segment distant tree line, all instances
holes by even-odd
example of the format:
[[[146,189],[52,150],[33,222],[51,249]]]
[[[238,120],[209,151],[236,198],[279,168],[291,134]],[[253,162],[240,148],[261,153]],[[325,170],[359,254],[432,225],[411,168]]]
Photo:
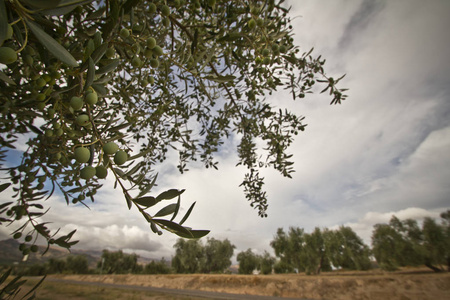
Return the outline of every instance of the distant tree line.
[[[260,274],[301,272],[308,274],[317,274],[334,269],[359,270],[367,270],[377,265],[384,270],[391,271],[408,266],[426,266],[435,272],[450,271],[450,209],[441,214],[441,221],[426,217],[420,225],[415,219],[400,220],[394,215],[387,224],[375,224],[372,235],[372,248],[366,245],[360,237],[349,227],[343,226],[335,230],[315,228],[310,234],[300,227],[290,227],[287,233],[283,228],[279,228],[270,244],[274,251],[275,258],[266,251],[261,255],[256,254],[250,249],[238,253],[236,258],[239,264],[238,273],[243,274],[251,274],[257,270]],[[176,252],[170,263],[164,259],[143,264],[138,263],[138,255],[115,251],[103,250],[102,255],[95,268],[90,269],[88,259],[82,255],[71,255],[63,259],[52,258],[44,263],[16,267],[16,274],[36,276],[47,274],[130,274],[209,273],[228,273],[231,265],[235,247],[228,239],[222,240],[207,238],[206,242],[190,239],[178,239],[174,246]]]
[[[436,272],[450,271],[450,209],[441,214],[441,221],[439,222],[429,217],[425,218],[420,227],[416,220],[408,219],[401,221],[394,215],[388,224],[375,224],[372,235],[372,249],[370,249],[350,227],[342,226],[336,230],[315,228],[311,233],[306,233],[302,228],[290,227],[287,233],[280,227],[270,244],[274,251],[276,258],[271,257],[267,252],[262,256],[255,255],[251,249],[241,252],[236,256],[239,263],[239,273],[250,274],[257,270],[264,274],[273,272],[278,273],[304,272],[308,274],[318,274],[322,271],[331,271],[332,269],[365,270],[372,268],[375,261],[382,270],[393,271],[400,267],[413,266],[425,266]]]

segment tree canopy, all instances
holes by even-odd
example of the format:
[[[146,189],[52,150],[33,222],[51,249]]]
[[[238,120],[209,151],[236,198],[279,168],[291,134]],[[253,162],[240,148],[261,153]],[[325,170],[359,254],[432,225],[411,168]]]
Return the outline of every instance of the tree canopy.
[[[288,178],[294,170],[288,148],[297,134],[305,129],[304,117],[271,104],[268,98],[275,90],[288,90],[294,100],[302,99],[322,84],[322,92],[329,92],[332,104],[341,103],[347,96],[336,85],[343,76],[337,79],[327,75],[324,69],[325,59],[314,55],[312,50],[303,51],[295,44],[289,9],[283,5],[283,0],[246,1],[194,0],[145,1],[133,0],[57,0],[41,1],[19,0],[0,0],[0,62],[3,66],[0,72],[0,161],[5,179],[0,190],[12,188],[14,201],[0,204],[1,224],[22,220],[25,224],[14,232],[16,239],[26,232],[34,237],[22,246],[24,254],[35,250],[34,244],[40,234],[48,243],[68,248],[77,242],[71,241],[74,232],[56,237],[43,220],[45,199],[56,193],[61,193],[68,204],[93,201],[105,177],[114,178],[116,187],[122,191],[128,208],[135,207],[143,216],[155,233],[161,234],[163,228],[185,238],[198,238],[208,234],[208,230],[195,230],[183,225],[193,209],[194,202],[181,219],[176,222],[182,190],[172,189],[157,195],[151,195],[158,176],[154,171],[156,165],[166,160],[171,151],[179,155],[178,169],[182,173],[187,171],[189,162],[200,161],[208,168],[218,168],[218,163],[214,156],[228,137],[237,136],[240,140],[237,150],[239,161],[248,170],[241,184],[247,199],[261,217],[267,216],[267,197],[263,189],[264,179],[258,171],[262,168],[274,168]],[[150,208],[159,202],[172,199],[179,200],[156,212],[151,212]],[[20,158],[16,161],[8,161],[12,152]],[[262,149],[257,148],[257,142],[266,143]]]

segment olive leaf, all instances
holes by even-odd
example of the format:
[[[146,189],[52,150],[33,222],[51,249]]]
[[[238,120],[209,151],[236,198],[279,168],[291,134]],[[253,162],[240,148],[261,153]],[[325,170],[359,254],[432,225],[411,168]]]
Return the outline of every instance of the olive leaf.
[[[32,21],[25,19],[26,23],[35,36],[43,46],[57,58],[68,65],[73,67],[77,67],[79,65],[75,59],[67,50],[44,31],[37,24]]]

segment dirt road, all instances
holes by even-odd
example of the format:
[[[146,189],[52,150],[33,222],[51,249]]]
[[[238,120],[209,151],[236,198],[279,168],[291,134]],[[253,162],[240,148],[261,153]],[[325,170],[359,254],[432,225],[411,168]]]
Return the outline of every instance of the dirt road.
[[[124,285],[98,282],[81,281],[73,280],[68,280],[57,278],[48,278],[45,280],[52,282],[57,282],[67,284],[86,285],[90,285],[99,287],[127,289],[137,291],[141,291],[152,292],[171,295],[179,295],[183,296],[196,297],[208,299],[229,299],[243,300],[247,299],[272,300],[299,300],[299,298],[286,298],[267,296],[255,295],[235,294],[215,292],[197,290],[181,289],[158,288],[154,287],[146,286]],[[311,300],[309,299],[302,299],[305,300]]]

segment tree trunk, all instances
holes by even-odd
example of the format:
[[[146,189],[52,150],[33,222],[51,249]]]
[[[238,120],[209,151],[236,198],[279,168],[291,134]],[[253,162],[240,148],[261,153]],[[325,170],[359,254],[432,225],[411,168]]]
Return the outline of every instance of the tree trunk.
[[[320,261],[316,271],[316,274],[319,275],[321,271],[322,266],[324,258],[323,254],[320,259]]]
[[[431,269],[435,272],[442,272],[443,270],[437,267],[433,266],[430,262],[426,262],[425,265],[426,266]]]

